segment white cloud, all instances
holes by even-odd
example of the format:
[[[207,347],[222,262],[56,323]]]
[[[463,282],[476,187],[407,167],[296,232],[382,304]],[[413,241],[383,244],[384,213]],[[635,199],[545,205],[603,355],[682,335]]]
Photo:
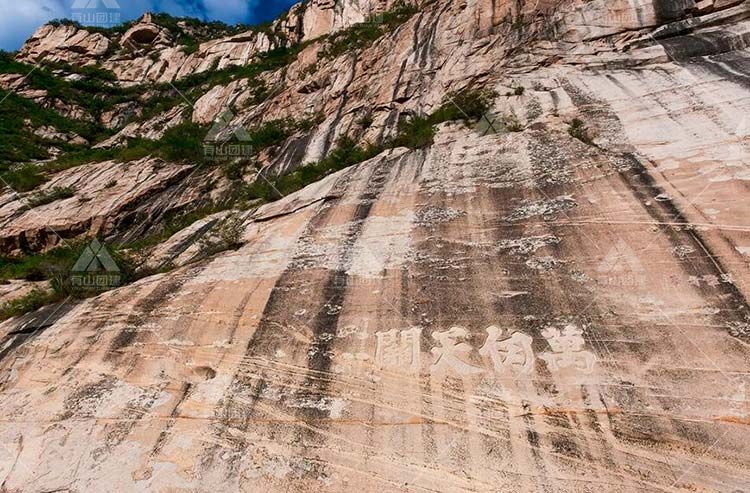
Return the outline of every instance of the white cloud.
[[[125,21],[140,17],[145,11],[166,12],[176,16],[187,16],[221,21],[231,24],[252,22],[252,15],[260,0],[116,0],[120,7],[120,19]],[[71,10],[74,0],[0,0],[0,49],[15,50],[40,26],[51,19],[71,17]],[[94,4],[98,0],[91,0]]]
[[[28,38],[38,27],[51,19],[65,17],[67,13],[62,3],[56,0],[0,0],[0,49],[13,50],[18,48],[24,40]]]

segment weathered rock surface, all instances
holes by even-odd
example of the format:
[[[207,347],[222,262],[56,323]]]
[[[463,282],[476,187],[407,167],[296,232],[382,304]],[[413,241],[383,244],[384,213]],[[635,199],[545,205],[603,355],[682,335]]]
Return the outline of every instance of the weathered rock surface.
[[[94,147],[99,148],[106,148],[124,145],[128,139],[137,138],[144,138],[156,140],[162,137],[165,131],[179,124],[187,119],[186,112],[187,108],[186,105],[179,105],[145,122],[134,122],[127,125],[115,135],[101,142]],[[119,118],[113,115],[112,118]]]
[[[14,419],[3,427],[9,465],[8,488],[106,483],[121,490],[181,488],[198,490],[221,484],[232,489],[306,489],[347,490],[351,486],[410,490],[585,489],[585,484],[606,484],[613,490],[736,490],[747,484],[747,306],[743,295],[748,264],[729,248],[727,233],[741,226],[741,215],[699,225],[675,214],[693,207],[677,192],[672,200],[657,199],[669,189],[646,180],[648,161],[587,146],[542,123],[529,133],[481,136],[455,125],[445,128],[429,152],[394,152],[333,176],[284,201],[261,209],[248,223],[243,249],[109,293],[76,307],[29,342],[7,367],[1,405]],[[530,339],[531,371],[519,374],[526,362],[492,352],[485,328],[495,325]],[[572,325],[584,331],[567,346],[553,329]],[[566,346],[578,369],[557,362],[555,352]],[[421,327],[422,336],[411,342],[409,327]],[[547,268],[537,270],[533,261],[546,259]]]
[[[124,33],[121,39],[122,45],[136,50],[141,46],[148,46],[154,48],[163,48],[169,46],[171,42],[170,36],[168,31],[153,22],[152,14],[146,13],[141,20]]]
[[[75,63],[86,63],[104,56],[108,52],[110,45],[110,40],[100,33],[91,33],[83,29],[79,29],[73,26],[62,26],[45,25],[38,29],[24,45],[19,55],[20,59],[33,61],[44,60],[52,62]]]
[[[209,216],[162,243],[148,260],[153,269],[170,262],[180,267],[74,305],[60,305],[0,326],[0,490],[235,491],[744,491],[750,483],[750,229],[748,113],[750,106],[750,54],[744,42],[749,2],[602,2],[445,2],[431,4],[402,26],[357,55],[321,62],[316,73],[301,75],[318,57],[312,44],[280,75],[284,87],[264,103],[238,111],[237,121],[252,123],[321,112],[326,118],[301,143],[302,152],[282,154],[272,165],[281,173],[324,155],[340,134],[375,141],[395,132],[400,115],[431,112],[448,92],[471,84],[499,91],[488,125],[442,124],[433,145],[421,150],[393,149],[256,210],[238,211],[243,222],[242,247],[204,259],[198,240],[210,236],[229,213]],[[0,197],[5,247],[10,250],[50,225],[88,231],[128,222],[134,208],[155,212],[185,204],[199,187],[172,184],[191,169],[147,159],[126,165],[105,162],[67,171],[45,187],[76,186],[76,197],[26,211],[12,195]],[[247,87],[237,80],[197,102],[191,118],[210,122],[225,103],[244,96]],[[332,2],[330,27],[357,18]],[[364,113],[374,117],[368,129],[356,124]]]
[[[0,247],[4,253],[19,250],[36,250],[58,245],[65,239],[83,235],[108,235],[116,231],[122,223],[129,224],[137,217],[150,215],[148,211],[175,208],[188,199],[190,195],[178,196],[181,180],[193,170],[192,166],[169,164],[157,159],[148,158],[128,163],[107,162],[81,166],[60,173],[38,191],[21,195],[6,190],[0,198]],[[33,197],[43,196],[58,188],[70,188],[75,192],[72,197],[33,207]]]
[[[47,140],[60,141],[75,145],[87,145],[88,141],[82,137],[72,132],[61,132],[50,126],[43,126],[34,130],[34,134]]]
[[[120,81],[126,85],[147,82],[166,82],[216,68],[225,68],[232,65],[246,65],[256,55],[290,43],[294,44],[311,40],[348,27],[386,10],[395,3],[388,0],[367,0],[363,2],[352,2],[340,0],[313,0],[293,7],[285,17],[274,22],[269,33],[262,31],[252,31],[202,43],[195,53],[186,54],[182,47],[171,47],[172,42],[168,33],[154,22],[149,13],[115,41],[127,54],[111,52],[113,41],[98,33],[91,33],[82,28],[71,26],[43,26],[25,43],[18,56],[19,60],[34,62],[42,61],[81,64],[100,63],[106,68],[114,72]],[[151,55],[155,49],[159,55],[155,60]]]
[[[49,289],[49,281],[40,281],[36,282],[32,281],[16,280],[12,280],[5,283],[0,283],[0,305],[20,299],[29,294],[35,290],[45,291]]]

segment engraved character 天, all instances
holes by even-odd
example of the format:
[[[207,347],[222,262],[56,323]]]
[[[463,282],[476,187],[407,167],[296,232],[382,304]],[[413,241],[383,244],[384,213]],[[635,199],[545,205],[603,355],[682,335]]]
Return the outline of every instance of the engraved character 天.
[[[471,346],[465,342],[469,335],[468,331],[464,328],[460,327],[453,327],[446,331],[433,333],[432,337],[439,343],[439,347],[434,347],[431,351],[435,358],[435,360],[431,367],[431,374],[439,376],[444,376],[450,372],[462,376],[481,373],[485,370],[476,367],[470,364],[465,361],[472,350]]]
[[[554,327],[549,327],[541,333],[547,340],[553,352],[548,352],[539,356],[546,361],[551,370],[557,370],[567,368],[573,368],[588,373],[592,372],[597,357],[591,352],[583,349],[585,343],[582,330],[574,325],[570,324],[565,327],[562,332],[558,329]]]
[[[401,331],[394,329],[384,332],[378,332],[375,334],[376,338],[376,346],[375,363],[379,369],[388,369],[405,371],[409,373],[419,373],[421,365],[420,354],[420,341],[422,328],[418,327],[413,327],[410,329]]]
[[[479,353],[483,356],[490,359],[494,367],[496,373],[501,374],[509,372],[515,374],[527,374],[533,369],[534,361],[534,356],[532,346],[533,339],[529,336],[520,332],[516,332],[509,336],[504,336],[504,330],[496,326],[491,326],[486,329],[488,335],[484,345],[480,348]]]

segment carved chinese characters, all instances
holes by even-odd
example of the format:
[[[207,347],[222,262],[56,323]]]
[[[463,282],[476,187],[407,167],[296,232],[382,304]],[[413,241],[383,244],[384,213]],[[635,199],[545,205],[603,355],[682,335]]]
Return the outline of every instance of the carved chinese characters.
[[[475,374],[484,372],[481,368],[475,367],[466,362],[467,357],[473,349],[468,343],[464,342],[469,336],[467,329],[457,327],[453,327],[447,331],[433,333],[432,337],[438,342],[439,346],[433,348],[431,352],[436,357],[431,367],[431,373],[441,376],[449,373],[453,373],[459,376]]]
[[[395,329],[385,332],[376,332],[377,345],[375,357],[376,366],[380,369],[402,370],[412,373],[418,374],[421,366],[420,361],[420,341],[422,328],[416,327],[407,330],[399,331]]]
[[[522,374],[529,373],[533,368],[534,360],[534,356],[532,348],[532,337],[519,332],[514,333],[508,337],[503,337],[503,330],[495,326],[491,326],[486,329],[488,335],[486,341],[479,352],[482,356],[489,358],[492,362],[496,373],[501,374]]]
[[[487,336],[478,353],[497,376],[516,376],[530,374],[534,368],[535,362],[532,337],[521,332],[511,332],[496,326],[486,328]],[[478,366],[479,358],[471,354],[476,350],[470,343],[470,333],[466,328],[456,326],[444,331],[433,332],[431,336],[434,342],[431,352],[434,357],[428,371],[434,377],[444,378],[448,376],[463,377],[486,373],[490,369]],[[592,373],[596,359],[595,354],[585,349],[583,330],[570,323],[561,330],[555,327],[547,327],[541,333],[551,349],[538,355],[552,372],[569,369],[585,373]],[[378,369],[403,372],[419,376],[422,367],[420,343],[423,328],[413,327],[406,330],[392,330],[376,333],[376,343],[375,364]]]
[[[594,354],[583,349],[585,343],[582,330],[573,325],[569,325],[564,328],[562,332],[558,328],[550,327],[542,331],[542,335],[546,338],[552,349],[552,353],[544,353],[540,357],[547,362],[550,369],[554,371],[559,369],[572,368],[580,370],[588,373],[592,371],[596,358]]]

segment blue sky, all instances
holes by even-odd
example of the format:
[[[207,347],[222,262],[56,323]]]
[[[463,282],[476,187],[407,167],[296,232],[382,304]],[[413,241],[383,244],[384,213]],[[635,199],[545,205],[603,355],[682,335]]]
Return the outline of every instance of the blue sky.
[[[105,0],[111,6],[116,4],[119,8],[109,12],[117,12],[117,18],[125,21],[140,17],[145,11],[165,12],[178,16],[187,16],[200,18],[206,20],[218,20],[231,24],[241,23],[254,24],[272,19],[296,2],[292,0]],[[22,44],[39,26],[52,19],[59,18],[72,18],[75,2],[81,2],[85,5],[105,9],[104,0],[0,0],[0,48],[8,51],[17,50]]]

